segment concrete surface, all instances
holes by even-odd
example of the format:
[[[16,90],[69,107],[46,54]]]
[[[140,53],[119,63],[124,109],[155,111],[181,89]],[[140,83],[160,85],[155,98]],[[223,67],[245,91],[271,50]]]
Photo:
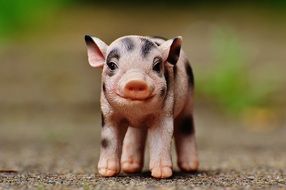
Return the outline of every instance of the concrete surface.
[[[286,129],[283,123],[275,124],[269,128],[259,130],[251,128],[244,122],[239,122],[211,111],[198,110],[196,114],[197,134],[201,166],[199,172],[192,174],[180,173],[176,166],[174,175],[171,179],[157,180],[150,177],[146,162],[144,173],[133,175],[120,174],[118,177],[106,178],[99,177],[96,169],[99,153],[100,118],[95,109],[84,108],[80,109],[68,108],[61,109],[49,108],[40,108],[30,110],[16,109],[1,111],[0,118],[0,189],[120,189],[148,189],[152,190],[163,189],[278,189],[286,189],[286,154],[285,150],[286,142]]]

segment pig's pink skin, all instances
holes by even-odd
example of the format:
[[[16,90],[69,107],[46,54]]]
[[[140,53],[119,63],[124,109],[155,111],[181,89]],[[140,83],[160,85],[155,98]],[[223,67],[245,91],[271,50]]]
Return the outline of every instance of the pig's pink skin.
[[[167,87],[165,76],[160,77],[156,72],[152,71],[153,58],[157,56],[166,60],[172,40],[166,41],[159,39],[149,38],[138,36],[126,36],[132,40],[134,47],[132,51],[128,52],[121,40],[127,37],[120,38],[114,41],[111,45],[107,47],[100,41],[99,48],[102,52],[103,57],[98,56],[97,60],[106,59],[110,52],[115,49],[120,49],[120,59],[114,58],[110,60],[118,64],[117,72],[110,77],[109,70],[106,64],[98,63],[89,63],[92,65],[103,65],[102,78],[105,90],[101,92],[101,109],[104,116],[105,125],[102,129],[101,139],[106,143],[102,143],[100,158],[98,165],[99,173],[103,176],[114,176],[118,174],[121,169],[127,173],[138,172],[142,170],[144,159],[144,152],[147,130],[150,152],[150,162],[149,167],[151,171],[151,175],[156,178],[167,178],[172,176],[172,163],[170,151],[172,139],[174,135],[178,159],[178,165],[181,170],[190,172],[197,170],[199,165],[194,130],[187,134],[182,133],[182,124],[193,124],[193,90],[188,81],[188,75],[186,69],[187,59],[182,49],[176,67],[176,78],[174,75],[174,66],[168,62],[164,62],[164,71],[169,77],[167,96],[163,98],[160,95],[160,90]],[[145,99],[127,98],[124,89],[126,85],[132,78],[146,83],[150,92],[149,96]],[[161,44],[158,48],[153,48],[146,57],[142,57],[141,53],[142,41],[140,38],[145,38]],[[95,43],[98,39],[94,38]]]

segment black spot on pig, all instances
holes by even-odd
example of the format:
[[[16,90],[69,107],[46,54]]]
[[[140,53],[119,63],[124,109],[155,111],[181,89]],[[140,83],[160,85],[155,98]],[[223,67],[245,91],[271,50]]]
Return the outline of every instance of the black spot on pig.
[[[133,50],[135,45],[134,44],[133,40],[130,38],[124,38],[123,40],[122,38],[122,43],[123,43],[127,50],[128,51],[132,51]]]
[[[103,113],[101,111],[101,124],[103,128],[105,124],[105,119]]]
[[[118,60],[119,60],[120,56],[119,51],[116,47],[115,49],[111,50],[109,54],[108,53],[106,61],[107,63],[111,61],[112,58],[114,58]]]
[[[156,47],[155,43],[153,43],[153,42],[149,40],[144,38],[140,38],[143,43],[143,44],[141,48],[141,52],[143,57],[146,57],[150,52],[152,48]]]
[[[162,87],[160,90],[160,96],[163,97],[165,96],[166,92],[166,87]]]
[[[170,48],[169,54],[167,60],[170,64],[174,65],[176,64],[178,60],[180,55],[181,45],[178,45],[177,41],[180,39],[176,38],[176,40],[175,38]]]
[[[106,87],[104,82],[102,86],[103,92],[106,92]]]
[[[186,60],[185,66],[188,77],[188,80],[189,86],[193,87],[194,85],[194,77],[192,69],[189,62],[187,61]]]
[[[193,117],[191,116],[187,116],[183,118],[179,121],[179,132],[182,134],[186,135],[190,135],[194,133],[194,126]]]
[[[158,42],[153,42],[158,46],[162,45]]]
[[[107,148],[109,145],[109,141],[105,138],[104,137],[101,141],[101,144],[102,148]]]

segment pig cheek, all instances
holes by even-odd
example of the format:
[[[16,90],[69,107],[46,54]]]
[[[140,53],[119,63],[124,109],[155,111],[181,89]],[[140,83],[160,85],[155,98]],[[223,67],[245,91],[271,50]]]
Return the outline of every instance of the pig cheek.
[[[114,99],[117,95],[119,91],[118,92],[119,88],[118,90],[119,86],[118,83],[119,79],[118,78],[120,77],[116,77],[115,76],[107,78],[105,84],[108,84],[105,86],[109,86],[107,87],[106,88],[107,94],[110,98]]]
[[[162,94],[162,91],[165,91],[166,87],[166,82],[163,78],[155,77],[153,75],[152,80],[152,82],[154,86],[154,93],[153,91],[154,95],[155,95],[159,98],[160,96],[158,95]]]

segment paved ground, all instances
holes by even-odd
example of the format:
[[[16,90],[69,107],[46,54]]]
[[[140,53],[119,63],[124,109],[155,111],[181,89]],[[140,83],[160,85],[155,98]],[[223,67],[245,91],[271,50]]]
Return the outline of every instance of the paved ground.
[[[95,167],[98,162],[100,121],[96,111],[84,108],[80,111],[72,108],[67,108],[59,110],[38,108],[38,110],[6,110],[1,112],[0,121],[0,189],[119,189],[188,189],[192,188],[197,189],[255,189],[259,188],[268,189],[286,189],[286,154],[285,150],[286,140],[285,136],[286,132],[285,126],[275,128],[276,123],[269,129],[249,129],[245,123],[238,123],[215,114],[212,112],[198,111],[196,119],[201,165],[200,172],[193,174],[186,174],[178,172],[177,167],[173,178],[165,180],[156,180],[151,178],[146,168],[142,174],[132,175],[122,175],[112,178],[105,178],[99,177]]]

